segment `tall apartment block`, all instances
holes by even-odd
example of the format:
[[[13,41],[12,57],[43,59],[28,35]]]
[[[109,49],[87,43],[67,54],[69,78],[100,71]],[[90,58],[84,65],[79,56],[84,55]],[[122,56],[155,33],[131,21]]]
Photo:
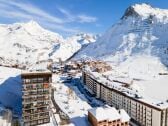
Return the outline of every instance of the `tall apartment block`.
[[[21,74],[22,82],[22,94],[23,92],[22,99],[22,117],[24,125],[25,126],[33,126],[48,123],[50,122],[50,108],[49,108],[51,100],[50,101],[51,95],[50,97],[51,89],[51,85],[52,78],[51,80],[52,74],[49,72],[31,72],[29,73],[23,73]]]

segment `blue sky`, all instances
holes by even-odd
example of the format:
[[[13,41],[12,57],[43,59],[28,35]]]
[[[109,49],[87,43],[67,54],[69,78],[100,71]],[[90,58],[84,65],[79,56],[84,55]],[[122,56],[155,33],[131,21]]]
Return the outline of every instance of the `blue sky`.
[[[0,0],[0,23],[4,23],[6,24],[18,22],[27,22],[31,20],[34,20],[38,22],[41,26],[46,28],[55,32],[57,32],[64,36],[67,36],[81,32],[93,33],[95,34],[99,33],[101,34],[102,33],[121,18],[125,11],[127,7],[133,4],[138,3],[144,3],[142,2],[148,3],[155,7],[163,8],[164,9],[168,8],[168,4],[167,0]]]

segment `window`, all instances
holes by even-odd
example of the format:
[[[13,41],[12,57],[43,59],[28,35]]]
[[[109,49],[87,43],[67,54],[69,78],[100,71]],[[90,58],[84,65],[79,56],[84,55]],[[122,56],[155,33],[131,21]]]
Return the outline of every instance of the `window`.
[[[43,84],[44,89],[45,88],[49,88],[49,84],[48,83],[44,83],[46,84]]]
[[[43,122],[43,120],[38,120],[38,124],[42,124]]]

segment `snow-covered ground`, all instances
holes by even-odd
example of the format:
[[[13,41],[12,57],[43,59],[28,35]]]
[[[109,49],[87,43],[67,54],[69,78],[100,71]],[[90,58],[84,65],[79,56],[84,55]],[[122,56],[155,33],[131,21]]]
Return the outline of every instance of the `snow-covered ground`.
[[[56,89],[54,96],[56,102],[60,107],[70,118],[72,124],[70,125],[81,126],[88,126],[89,124],[88,125],[87,115],[88,111],[86,111],[92,107],[86,102],[87,100],[84,95],[80,93],[76,86],[72,86],[70,89],[66,84],[62,83],[58,83],[60,79],[61,78],[56,75],[54,75],[53,78],[53,85]]]

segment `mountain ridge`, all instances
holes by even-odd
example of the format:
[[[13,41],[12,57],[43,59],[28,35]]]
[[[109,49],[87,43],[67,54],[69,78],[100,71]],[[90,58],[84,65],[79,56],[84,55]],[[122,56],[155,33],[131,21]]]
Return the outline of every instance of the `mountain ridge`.
[[[66,39],[57,33],[52,32],[45,29],[40,26],[37,22],[33,21],[28,21],[30,22],[23,23],[5,24],[1,24],[0,27],[0,46],[1,44],[0,51],[0,65],[7,66],[18,66],[23,67],[30,66],[37,63],[37,62],[41,62],[50,60],[57,61],[61,60],[64,61],[71,57],[74,53],[81,49],[81,48],[84,44],[88,44],[95,41],[94,35],[85,34],[75,35]]]

